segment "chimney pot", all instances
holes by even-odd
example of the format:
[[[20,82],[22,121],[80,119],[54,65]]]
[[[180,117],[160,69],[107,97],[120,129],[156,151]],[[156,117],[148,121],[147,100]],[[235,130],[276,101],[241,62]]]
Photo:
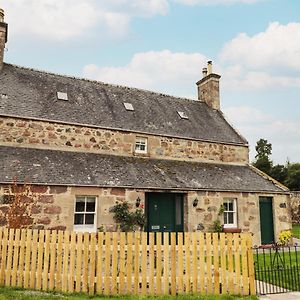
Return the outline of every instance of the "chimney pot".
[[[203,78],[207,76],[207,68],[203,68],[202,70]]]
[[[208,75],[212,74],[212,61],[208,61],[207,64]]]

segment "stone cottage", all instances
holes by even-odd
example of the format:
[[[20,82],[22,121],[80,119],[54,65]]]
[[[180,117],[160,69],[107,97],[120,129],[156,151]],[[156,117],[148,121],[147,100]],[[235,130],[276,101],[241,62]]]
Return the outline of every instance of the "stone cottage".
[[[115,230],[116,226],[110,209],[118,202],[127,201],[131,206],[143,208],[147,217],[146,231],[210,231],[215,220],[220,219],[226,232],[253,232],[255,244],[270,243],[276,239],[280,231],[291,228],[288,190],[269,177],[249,165],[249,143],[227,122],[220,109],[219,82],[221,77],[213,72],[211,61],[203,71],[203,78],[197,82],[198,100],[186,99],[139,89],[107,84],[100,82],[58,75],[8,64],[3,61],[4,49],[8,34],[8,27],[4,20],[4,12],[0,9],[0,174],[1,224],[5,227],[6,197],[14,177],[21,183],[28,177],[32,190],[40,195],[32,210],[35,228],[41,228],[84,231],[95,231],[102,226],[107,230]]]

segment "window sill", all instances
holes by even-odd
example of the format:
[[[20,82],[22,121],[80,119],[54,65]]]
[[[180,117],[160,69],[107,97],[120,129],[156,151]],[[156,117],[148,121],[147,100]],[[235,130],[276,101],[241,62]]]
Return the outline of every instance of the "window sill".
[[[150,154],[149,153],[145,153],[135,152],[133,154],[134,156],[145,157],[150,157]]]
[[[223,228],[223,232],[226,233],[240,233],[243,231],[241,229],[237,228]]]

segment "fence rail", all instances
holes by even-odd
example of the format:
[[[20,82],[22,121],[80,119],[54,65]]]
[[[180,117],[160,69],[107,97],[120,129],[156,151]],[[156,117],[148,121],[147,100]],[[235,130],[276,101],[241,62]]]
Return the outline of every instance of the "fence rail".
[[[252,243],[251,235],[247,234],[189,233],[155,233],[143,233],[139,232],[131,233],[79,233],[64,231],[49,231],[0,229],[0,285],[22,287],[31,289],[70,292],[83,292],[91,294],[112,295],[135,294],[150,295],[195,293],[210,294],[256,294],[255,286]]]

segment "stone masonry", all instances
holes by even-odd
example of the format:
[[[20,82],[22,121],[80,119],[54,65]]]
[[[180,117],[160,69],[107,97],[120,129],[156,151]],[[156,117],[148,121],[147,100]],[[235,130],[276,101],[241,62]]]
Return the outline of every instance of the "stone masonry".
[[[88,152],[129,156],[134,155],[134,147],[136,136],[140,136],[148,138],[148,152],[147,157],[158,158],[207,162],[212,162],[236,164],[244,164],[248,163],[248,148],[249,147],[192,140],[180,138],[175,138],[135,133],[113,130],[89,127],[61,124],[53,122],[36,121],[25,119],[6,117],[0,117],[0,144],[5,146],[16,146],[58,150]]]
[[[35,224],[33,228],[40,229],[73,230],[75,202],[76,196],[86,195],[97,196],[97,228],[103,227],[105,231],[116,231],[118,227],[114,220],[110,209],[117,203],[127,201],[132,209],[134,210],[137,198],[141,198],[140,208],[145,210],[145,196],[147,191],[135,189],[113,188],[81,187],[45,186],[32,186],[32,191],[37,195],[36,200],[32,208],[32,214]],[[274,223],[275,238],[277,239],[280,231],[290,229],[289,207],[288,195],[277,195],[250,193],[220,192],[188,192],[180,191],[184,195],[184,217],[185,231],[211,231],[213,222],[218,219],[223,223],[223,216],[219,214],[220,207],[223,202],[224,198],[233,198],[237,199],[238,206],[237,218],[238,228],[243,232],[252,232],[254,235],[254,245],[260,245],[260,228],[259,205],[259,196],[268,196],[273,197]],[[5,227],[5,220],[4,215],[7,211],[8,205],[0,204],[0,225]],[[0,189],[0,202],[3,203],[4,195],[7,193],[9,186],[2,186]],[[199,200],[198,205],[194,208],[193,201],[196,197]]]

